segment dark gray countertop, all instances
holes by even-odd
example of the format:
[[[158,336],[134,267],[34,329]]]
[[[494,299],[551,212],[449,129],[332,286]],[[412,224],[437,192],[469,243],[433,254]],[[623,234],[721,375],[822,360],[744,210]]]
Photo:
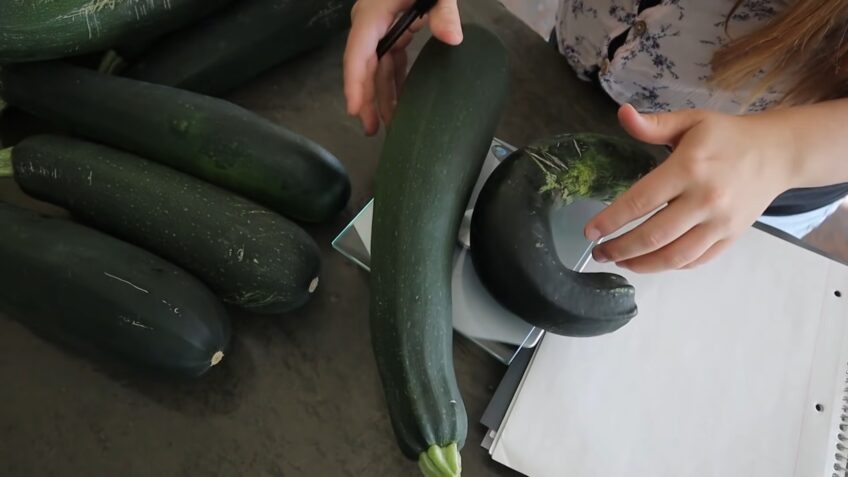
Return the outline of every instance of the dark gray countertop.
[[[102,363],[59,348],[38,338],[12,319],[0,319],[0,376],[5,384],[0,401],[0,476],[258,476],[417,475],[417,467],[399,454],[388,421],[368,335],[368,275],[330,248],[330,241],[370,198],[373,177],[383,137],[364,138],[357,122],[344,114],[341,71],[343,35],[326,49],[261,76],[228,98],[323,144],[348,166],[354,188],[348,208],[332,223],[308,229],[324,248],[323,283],[310,305],[286,317],[234,316],[234,350],[220,367],[197,383],[168,383],[137,376],[117,363]],[[513,72],[511,99],[497,136],[517,146],[549,133],[580,130],[618,132],[614,105],[590,85],[577,81],[562,58],[539,36],[493,0],[463,0],[464,20],[484,24],[499,34],[510,51]],[[455,362],[461,388],[469,412],[470,432],[463,454],[464,476],[517,475],[491,461],[480,445],[485,429],[477,422],[506,368],[467,340],[456,337]],[[29,204],[9,181],[0,181],[0,200]],[[21,128],[21,115],[13,113],[0,117],[0,129]]]

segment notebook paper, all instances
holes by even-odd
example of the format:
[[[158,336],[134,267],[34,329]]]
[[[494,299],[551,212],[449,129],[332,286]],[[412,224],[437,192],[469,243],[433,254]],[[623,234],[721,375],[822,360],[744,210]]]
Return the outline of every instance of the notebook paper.
[[[612,271],[624,275],[636,286],[639,315],[616,333],[592,338],[571,338],[546,334],[537,350],[491,449],[493,459],[531,477],[558,476],[585,477],[626,475],[630,477],[832,476],[836,433],[845,381],[845,343],[848,299],[835,296],[835,290],[848,291],[848,268],[753,227],[725,253],[700,269],[654,274],[635,274],[610,265],[591,261],[584,271]]]

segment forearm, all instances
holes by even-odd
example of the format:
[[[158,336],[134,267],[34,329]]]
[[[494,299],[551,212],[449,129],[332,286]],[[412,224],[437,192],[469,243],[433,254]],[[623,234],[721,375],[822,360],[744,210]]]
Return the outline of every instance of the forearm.
[[[778,134],[790,138],[792,178],[791,187],[816,187],[848,182],[848,99],[838,99],[815,104],[776,110],[764,114],[766,121],[773,121]]]

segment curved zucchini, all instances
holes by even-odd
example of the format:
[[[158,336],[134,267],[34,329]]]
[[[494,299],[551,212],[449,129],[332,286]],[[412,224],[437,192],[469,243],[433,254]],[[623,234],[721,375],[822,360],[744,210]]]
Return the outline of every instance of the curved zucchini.
[[[133,61],[123,74],[131,78],[216,96],[225,93],[266,70],[299,54],[319,46],[349,26],[351,9],[355,0],[313,0],[309,1],[265,0],[241,0],[190,27],[165,36],[146,48],[146,52]]]
[[[230,341],[230,321],[218,299],[192,275],[153,254],[104,234],[67,220],[43,217],[33,212],[6,204],[0,204],[0,264],[0,308],[11,317],[57,341],[115,356],[131,364],[169,375],[196,377],[202,375],[223,358]]]
[[[405,457],[418,460],[421,471],[428,476],[458,476],[461,468],[460,452],[467,435],[467,416],[456,381],[452,356],[451,272],[459,225],[497,126],[507,93],[509,75],[506,51],[497,36],[476,25],[465,25],[463,44],[453,47],[432,39],[423,48],[411,70],[386,137],[376,176],[372,232],[371,291],[370,321],[373,346],[396,439]]]
[[[58,62],[11,65],[0,70],[0,95],[10,104],[78,134],[164,164],[247,197],[288,217],[306,222],[324,222],[345,207],[350,195],[350,183],[346,170],[336,158],[319,145],[230,102],[170,87],[108,75]]]
[[[232,0],[54,0],[46,1],[24,0],[1,0],[0,5],[0,63],[46,60],[85,54],[107,49],[129,40],[156,36],[178,28],[218,8]]]
[[[477,199],[471,221],[470,240],[472,261],[482,283],[499,303],[531,324],[552,333],[571,336],[592,336],[613,332],[628,323],[637,313],[634,287],[619,275],[607,273],[580,273],[567,268],[560,260],[555,249],[550,220],[552,214],[575,199],[582,198],[610,201],[655,166],[655,158],[632,141],[597,134],[581,133],[554,136],[515,151],[498,166],[486,181]]]
[[[317,286],[320,267],[320,251],[310,236],[297,225],[265,208],[217,187],[142,158],[98,144],[62,136],[39,135],[28,137],[10,150],[15,180],[22,190],[34,197],[67,209],[77,218],[103,231],[153,252],[199,277],[226,303],[256,313],[282,313],[305,304]],[[0,157],[0,170],[7,161]]]

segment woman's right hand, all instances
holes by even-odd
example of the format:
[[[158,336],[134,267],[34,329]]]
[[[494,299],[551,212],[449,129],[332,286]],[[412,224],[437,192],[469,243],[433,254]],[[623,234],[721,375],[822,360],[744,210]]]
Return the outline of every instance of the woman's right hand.
[[[411,8],[415,0],[358,0],[351,12],[352,23],[344,56],[344,88],[348,114],[359,117],[365,134],[370,136],[376,134],[381,120],[386,124],[390,122],[395,105],[406,74],[407,63],[406,48],[411,41],[414,33],[421,29],[425,22],[429,25],[434,37],[450,45],[457,45],[463,40],[457,0],[439,0],[428,15],[418,20],[397,42],[392,49],[378,62],[376,51],[378,42],[388,31],[399,14]]]

